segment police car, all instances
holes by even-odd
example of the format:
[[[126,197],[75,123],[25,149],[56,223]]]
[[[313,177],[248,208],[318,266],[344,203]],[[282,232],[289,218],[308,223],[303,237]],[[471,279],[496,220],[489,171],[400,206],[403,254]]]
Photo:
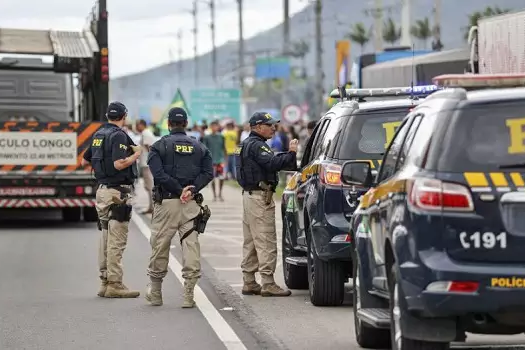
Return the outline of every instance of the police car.
[[[312,304],[318,306],[340,305],[344,298],[344,284],[352,274],[351,255],[351,244],[348,232],[349,219],[357,206],[357,198],[367,190],[351,191],[351,187],[343,186],[340,180],[341,165],[346,161],[353,159],[366,159],[378,166],[385,148],[394,134],[396,128],[409,111],[421,101],[418,97],[424,97],[436,90],[435,86],[411,88],[369,89],[347,89],[335,90],[331,96],[342,100],[327,112],[325,116],[318,122],[306,146],[299,170],[290,179],[283,193],[281,207],[283,226],[282,242],[284,279],[288,289],[308,289]],[[378,101],[360,102],[353,99],[381,99]]]
[[[447,349],[450,342],[465,340],[465,332],[487,334],[516,334],[525,332],[525,87],[525,75],[490,76],[484,75],[443,75],[435,78],[434,83],[448,88],[431,95],[409,113],[398,129],[384,156],[376,177],[372,177],[372,167],[368,161],[348,161],[342,168],[342,183],[357,188],[372,188],[363,196],[351,221],[350,230],[355,244],[354,267],[354,312],[356,340],[364,348],[423,349],[430,350]]]

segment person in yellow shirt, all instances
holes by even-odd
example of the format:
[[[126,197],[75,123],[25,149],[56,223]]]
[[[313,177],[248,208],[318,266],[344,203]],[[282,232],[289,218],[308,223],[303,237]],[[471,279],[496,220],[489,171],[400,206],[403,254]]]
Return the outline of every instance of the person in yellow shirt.
[[[236,170],[235,165],[235,151],[237,147],[238,143],[238,133],[233,122],[229,122],[226,126],[225,130],[223,132],[225,143],[225,147],[227,155],[227,160],[226,173],[231,179],[235,179],[235,175]]]

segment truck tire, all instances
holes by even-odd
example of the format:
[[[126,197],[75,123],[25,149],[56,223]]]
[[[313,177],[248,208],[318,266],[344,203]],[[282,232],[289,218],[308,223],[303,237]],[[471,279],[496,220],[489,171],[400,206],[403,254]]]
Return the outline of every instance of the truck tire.
[[[317,254],[313,245],[313,241],[309,231],[307,237],[308,248],[307,265],[308,271],[309,293],[311,303],[316,306],[338,306],[342,304],[344,300],[345,269],[340,261],[325,261],[320,259]]]
[[[283,222],[282,247],[282,260],[284,280],[287,287],[291,289],[300,290],[304,290],[308,289],[308,271],[306,266],[299,266],[292,264],[286,263],[286,257],[293,256],[297,256],[297,254],[293,248],[287,240],[286,231],[285,227]]]
[[[369,294],[362,280],[359,258],[354,253],[353,264],[354,268],[353,273],[353,303],[354,325],[356,340],[361,347],[371,349],[389,349],[391,341],[390,330],[386,329],[375,328],[361,321],[357,316],[357,311],[362,308],[382,308],[386,306],[386,302],[375,296]]]
[[[390,305],[391,327],[391,338],[392,350],[447,350],[451,347],[449,343],[436,342],[408,339],[403,336],[400,325],[400,320],[406,311],[402,291],[399,287],[399,283],[397,281],[395,266],[392,266],[389,281]]]
[[[74,207],[72,208],[63,208],[62,211],[62,215],[63,221],[68,222],[78,222],[81,220],[81,216],[82,212],[80,207]]]
[[[83,210],[83,217],[85,222],[97,222],[98,220],[98,214],[95,207],[84,207]]]

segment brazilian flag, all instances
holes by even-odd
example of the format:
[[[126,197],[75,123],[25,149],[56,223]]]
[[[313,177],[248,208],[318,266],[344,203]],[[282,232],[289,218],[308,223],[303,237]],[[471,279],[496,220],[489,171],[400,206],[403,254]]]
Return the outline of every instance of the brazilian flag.
[[[169,134],[168,121],[168,113],[171,108],[177,107],[184,108],[188,114],[190,116],[190,112],[187,104],[179,88],[177,91],[170,104],[165,110],[161,119],[160,126],[160,132],[161,136],[163,136]]]

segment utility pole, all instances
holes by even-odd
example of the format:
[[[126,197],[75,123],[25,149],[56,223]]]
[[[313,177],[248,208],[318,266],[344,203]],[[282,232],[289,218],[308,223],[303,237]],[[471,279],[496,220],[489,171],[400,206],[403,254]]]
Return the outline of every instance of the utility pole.
[[[442,7],[441,0],[434,0],[434,10],[433,8],[434,16],[434,24],[433,28],[434,40],[432,44],[432,49],[435,51],[440,51],[443,47],[443,45],[441,41],[441,9]]]
[[[182,67],[183,58],[182,60],[183,54],[183,45],[182,47],[183,39],[183,32],[180,28],[177,34],[178,44],[178,68],[179,86],[182,82],[182,76],[183,66]]]
[[[291,49],[290,32],[290,7],[289,0],[283,0],[283,10],[284,14],[283,31],[283,54],[289,58],[290,58]],[[281,108],[284,108],[285,104],[287,103],[286,98],[286,93],[288,89],[290,82],[290,77],[286,77],[284,81],[283,88],[283,92],[281,95]]]
[[[216,18],[215,17],[215,0],[210,0],[209,5],[211,17],[210,29],[211,29],[212,51],[212,75],[215,86],[217,83],[217,54],[216,50],[215,25]]]
[[[243,24],[243,0],[237,0],[238,7],[239,35],[239,50],[238,54],[239,66],[239,81],[241,92],[241,96],[244,96],[244,79],[245,81],[244,72],[245,68],[244,61],[244,47]]]
[[[197,0],[193,0],[193,8],[191,12],[193,17],[194,27],[193,26],[194,44],[194,81],[196,87],[198,84],[199,77],[198,70],[199,72],[198,65],[198,22],[198,17],[197,19],[198,11]]]
[[[322,113],[324,104],[323,91],[324,93],[324,77],[322,55],[323,57],[322,38],[322,5],[321,0],[316,0],[315,7],[315,32],[316,54],[316,88],[315,92],[316,96],[315,101],[316,108],[314,108],[315,112],[313,119],[316,120],[320,118],[320,114]]]
[[[411,0],[403,0],[402,7],[401,34],[401,46],[412,47],[412,43],[410,31],[411,23]]]
[[[375,0],[374,19],[374,37],[375,51],[378,52],[382,51],[383,47],[382,33],[383,31],[383,0]]]

